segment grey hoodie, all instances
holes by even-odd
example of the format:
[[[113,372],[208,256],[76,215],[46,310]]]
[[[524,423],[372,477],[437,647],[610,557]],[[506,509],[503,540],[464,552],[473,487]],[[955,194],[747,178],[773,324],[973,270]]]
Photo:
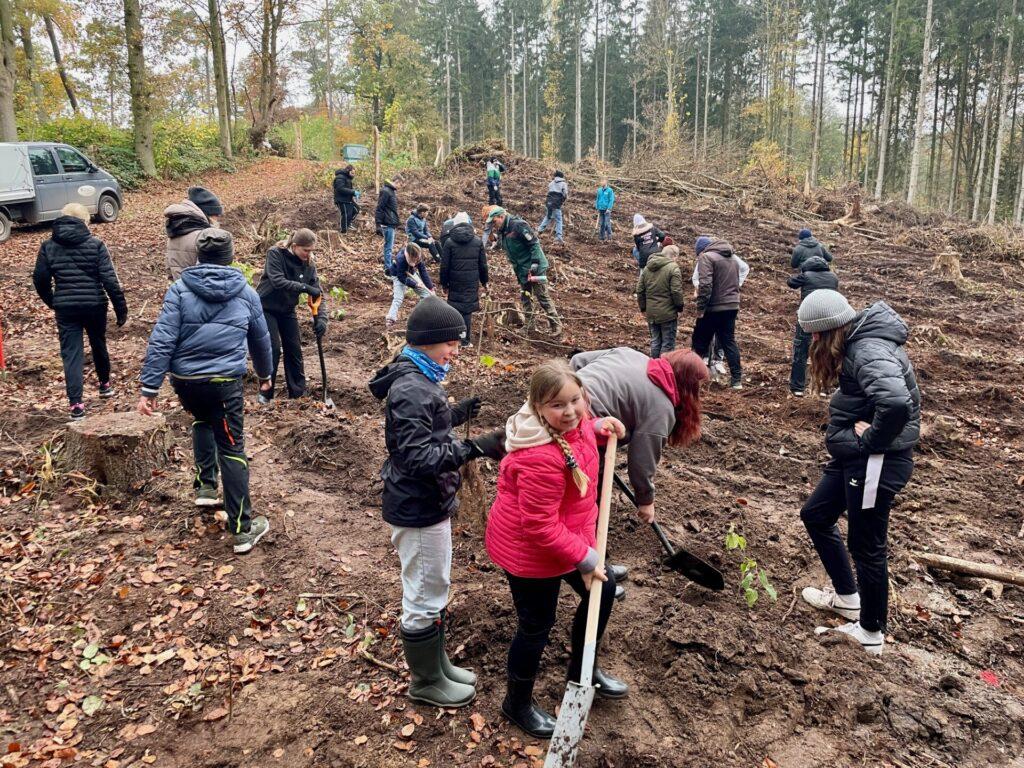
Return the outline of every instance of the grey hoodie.
[[[610,349],[580,353],[572,358],[571,365],[583,381],[590,398],[594,415],[600,417],[612,416],[622,421],[626,429],[626,436],[620,443],[628,445],[627,467],[630,483],[635,492],[638,504],[652,504],[655,496],[655,478],[662,451],[676,423],[675,410],[667,394],[648,377],[647,370],[650,357],[626,346]]]

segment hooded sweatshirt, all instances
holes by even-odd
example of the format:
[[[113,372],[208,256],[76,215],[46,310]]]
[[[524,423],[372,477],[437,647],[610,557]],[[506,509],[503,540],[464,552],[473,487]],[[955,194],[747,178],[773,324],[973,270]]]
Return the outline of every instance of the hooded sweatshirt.
[[[124,294],[105,244],[91,233],[87,225],[76,217],[62,216],[53,221],[52,238],[41,243],[33,273],[33,283],[42,301],[58,313],[79,313],[106,312],[108,295],[113,303],[115,312],[119,321],[127,317],[127,306]]]
[[[333,193],[335,205],[345,205],[353,202],[355,192],[353,188],[353,177],[352,173],[343,168],[336,170],[333,185]]]
[[[168,238],[166,249],[166,262],[170,279],[177,280],[184,269],[197,263],[196,242],[199,232],[211,226],[211,222],[204,212],[191,200],[187,199],[167,207],[164,212],[166,233]]]
[[[573,430],[562,435],[580,468],[589,480],[587,493],[581,496],[566,463],[565,455],[537,417],[524,405],[506,424],[506,448],[509,452],[500,464],[497,494],[488,518],[485,540],[487,552],[495,563],[513,575],[525,578],[550,578],[570,573],[575,567],[586,573],[596,568],[596,535],[599,458],[593,418],[586,418]]]
[[[627,446],[627,465],[629,478],[639,504],[652,504],[655,496],[654,480],[662,452],[676,423],[675,409],[668,393],[651,379],[648,371],[651,358],[627,346],[576,354],[570,363],[582,380],[590,397],[592,410],[596,416],[613,416],[622,421],[626,429],[626,437],[618,442]]]
[[[143,395],[156,396],[166,374],[182,379],[204,379],[216,376],[239,377],[246,373],[246,346],[252,356],[255,370],[260,379],[271,375],[271,352],[270,339],[261,303],[241,271],[233,267],[213,264],[200,264],[186,269],[165,295],[164,303],[150,337],[141,376]]]
[[[702,315],[708,312],[738,310],[740,306],[740,263],[734,256],[731,244],[723,240],[714,240],[697,256],[698,286],[698,294],[696,300],[698,314]]]
[[[638,255],[638,262],[641,270],[645,267],[650,256],[660,250],[660,244],[665,238],[665,233],[639,216],[640,222],[636,223],[632,231],[634,242]]]
[[[555,177],[549,184],[545,201],[546,207],[552,209],[560,209],[568,197],[568,187],[567,183],[563,177]]]
[[[909,333],[907,326],[895,311],[884,302],[878,302],[856,315],[847,338],[844,357],[839,378],[839,387],[830,400],[828,426],[826,430],[826,448],[833,457],[842,461],[865,460],[871,454],[908,450],[914,447],[920,438],[921,398],[913,367],[904,349]],[[866,421],[871,425],[859,438],[853,427],[857,421]]]
[[[815,290],[822,289],[838,290],[839,281],[837,275],[831,271],[827,262],[819,256],[812,256],[803,262],[801,269],[801,274],[790,277],[787,282],[788,286],[793,289],[800,288],[802,300]]]
[[[640,311],[645,313],[648,322],[657,324],[670,322],[676,320],[684,305],[683,280],[680,268],[675,258],[678,254],[678,248],[674,246],[666,246],[662,252],[652,255],[641,273],[636,289],[637,299]]]
[[[380,471],[383,482],[383,519],[391,525],[403,527],[427,527],[447,520],[458,508],[457,492],[461,483],[460,467],[468,460],[471,450],[470,443],[455,438],[452,429],[462,423],[449,405],[446,392],[440,385],[429,380],[410,358],[401,355],[378,371],[368,386],[374,397],[385,402],[385,441],[388,454]]]
[[[833,258],[832,254],[815,238],[812,236],[800,240],[794,247],[792,252],[791,267],[794,269],[800,269],[802,264],[808,259],[812,257],[817,256],[823,259],[827,262],[831,262]]]

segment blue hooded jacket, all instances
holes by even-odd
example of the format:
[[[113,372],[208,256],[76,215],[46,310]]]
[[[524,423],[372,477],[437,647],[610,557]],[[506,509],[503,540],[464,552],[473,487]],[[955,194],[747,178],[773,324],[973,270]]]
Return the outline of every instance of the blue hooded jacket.
[[[271,375],[271,351],[270,338],[259,296],[248,284],[243,273],[234,267],[212,264],[200,264],[184,269],[181,278],[167,290],[162,309],[150,337],[141,376],[143,395],[156,396],[166,374],[182,379],[203,379],[216,376],[243,376],[246,372],[246,345],[250,351],[257,375],[262,379]]]
[[[595,208],[599,211],[608,211],[612,210],[615,202],[615,194],[613,190],[610,186],[603,186],[598,188],[596,195]]]
[[[406,224],[406,232],[410,240],[416,241],[421,240],[426,240],[430,238],[429,225],[426,219],[419,217],[414,210],[408,218]]]

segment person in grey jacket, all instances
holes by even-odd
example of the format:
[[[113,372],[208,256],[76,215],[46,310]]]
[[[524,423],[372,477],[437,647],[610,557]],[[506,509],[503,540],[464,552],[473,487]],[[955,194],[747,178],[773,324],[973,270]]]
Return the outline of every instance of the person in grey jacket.
[[[556,242],[563,243],[563,222],[562,207],[568,196],[569,190],[562,171],[555,171],[552,180],[549,184],[545,200],[545,214],[537,229],[538,234],[543,232],[548,224],[554,221]]]
[[[230,233],[209,227],[197,237],[198,264],[183,270],[182,277],[169,288],[150,337],[141,376],[142,390],[137,410],[145,416],[154,414],[157,394],[168,372],[179,401],[193,417],[193,447],[196,466],[194,485],[196,506],[205,507],[217,505],[218,468],[223,484],[227,529],[233,536],[233,551],[238,555],[250,551],[270,527],[264,515],[252,519],[249,492],[249,472],[244,442],[243,405],[243,381],[246,374],[246,346],[251,354],[262,392],[270,388],[271,346],[261,302],[241,271],[233,267],[233,245]]]
[[[696,300],[697,320],[694,327],[691,344],[694,351],[703,358],[708,356],[712,339],[716,336],[725,353],[730,371],[732,389],[742,389],[742,376],[740,351],[735,339],[735,327],[740,305],[740,264],[730,243],[704,235],[696,239],[695,248],[697,259],[698,283]]]
[[[793,289],[800,288],[802,300],[815,290],[820,289],[838,290],[839,281],[837,275],[831,271],[827,262],[819,256],[812,256],[802,263],[800,275],[791,276],[786,283]],[[807,360],[811,337],[797,322],[794,334],[791,373],[789,385],[791,393],[796,397],[804,397]]]
[[[833,256],[824,245],[814,238],[810,229],[804,227],[798,234],[798,242],[792,250],[791,267],[795,269],[800,269],[802,265],[807,259],[817,256],[829,263],[833,261]]]
[[[201,231],[210,227],[217,227],[223,212],[222,204],[215,194],[202,187],[189,187],[186,199],[167,207],[164,212],[167,239],[166,260],[169,278],[173,281],[178,279],[184,269],[197,263],[196,241]]]
[[[883,653],[888,597],[887,536],[889,513],[897,494],[905,487],[913,472],[913,450],[920,438],[921,398],[914,370],[905,348],[910,331],[897,313],[883,301],[858,313],[838,291],[818,288],[802,301],[797,315],[802,328],[814,337],[810,348],[812,382],[817,392],[837,388],[831,398],[825,444],[831,457],[814,491],[801,510],[801,517],[833,585],[831,589],[804,588],[802,598],[816,608],[838,614],[850,622],[835,629],[853,638],[870,654]],[[848,539],[845,545],[836,522],[845,512],[848,518]]]

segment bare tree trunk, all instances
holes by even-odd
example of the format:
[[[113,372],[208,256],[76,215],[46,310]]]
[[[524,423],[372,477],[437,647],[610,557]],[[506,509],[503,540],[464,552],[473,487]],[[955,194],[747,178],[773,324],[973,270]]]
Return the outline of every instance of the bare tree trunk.
[[[44,14],[43,19],[51,45],[54,59],[63,86],[73,111],[76,115],[79,110],[78,102],[67,73],[64,63],[56,33],[55,26],[52,17],[48,14]]]
[[[9,0],[0,0],[0,47],[2,62],[0,69],[0,140],[14,142],[18,140],[14,102],[16,75],[14,28],[12,9]]]
[[[257,53],[258,81],[257,105],[252,125],[249,132],[251,145],[255,149],[262,148],[268,131],[273,122],[279,99],[278,88],[278,34],[283,18],[285,7],[285,0],[261,0],[261,30],[260,47]]]
[[[818,41],[820,49],[820,54],[817,62],[815,82],[817,90],[812,119],[813,125],[811,159],[810,164],[810,183],[815,186],[818,180],[820,161],[821,134],[823,107],[824,78],[825,74],[825,61],[827,57],[827,42],[826,25],[823,21],[818,33]]]
[[[933,14],[933,0],[927,0],[923,47],[922,52],[922,63],[912,152],[908,183],[907,202],[912,205],[915,200],[917,193],[921,156],[923,133],[927,104],[926,104],[929,88],[932,22]]]
[[[710,86],[711,54],[711,42],[713,35],[713,19],[709,14],[708,21],[707,44],[706,50],[705,65],[704,101],[703,110],[702,141],[702,159],[706,161],[708,150],[708,126]]]
[[[597,61],[597,47],[599,43],[600,35],[599,20],[600,22],[600,0],[595,0],[594,6],[595,10],[595,42],[593,66],[594,74],[594,124],[595,134],[594,149],[595,157],[598,153],[598,149],[600,141],[599,110],[599,83]]]
[[[927,204],[929,208],[933,207],[934,201],[935,175],[936,171],[935,167],[937,150],[937,144],[939,133],[939,92],[941,76],[941,63],[942,47],[940,43],[936,49],[936,76],[934,80],[932,132],[929,158],[927,196]]]
[[[523,147],[523,154],[529,156],[530,152],[528,125],[528,96],[527,92],[529,49],[528,41],[526,39],[526,29],[524,24],[523,59],[523,71],[521,80],[522,90],[522,125]]]
[[[602,86],[601,132],[601,143],[600,156],[602,160],[607,160],[607,74],[608,50],[607,27],[606,29],[606,37],[603,44]]]
[[[33,104],[37,121],[41,123],[46,121],[48,117],[44,108],[42,84],[39,80],[35,65],[34,47],[32,39],[31,21],[26,21],[19,25],[20,34],[25,60],[25,68],[26,76],[31,84]]]
[[[1018,182],[1018,186],[1017,197],[1013,215],[1013,222],[1014,226],[1020,226],[1022,222],[1022,215],[1024,215],[1024,153],[1022,153],[1022,160],[1020,164],[1020,176]],[[1021,134],[1024,135],[1024,129]]]
[[[996,40],[993,38],[993,49],[992,53],[989,91],[987,95],[981,142],[978,149],[978,158],[974,189],[972,197],[972,204],[971,221],[978,221],[988,152],[989,133],[993,103],[997,91],[996,74]]]
[[[516,110],[517,100],[515,70],[515,14],[513,7],[511,26],[511,34],[509,50],[509,60],[510,76],[509,99],[510,137],[510,146],[514,151],[516,147]]]
[[[880,130],[879,153],[875,185],[874,196],[880,199],[883,194],[891,116],[893,79],[895,74],[896,58],[896,31],[900,0],[896,0],[891,16],[890,31],[884,89],[882,96],[883,101],[882,122]]]
[[[456,49],[456,62],[458,85],[457,100],[458,104],[459,126],[459,146],[465,145],[464,124],[463,95],[463,87],[461,63],[461,48],[457,42]]]
[[[218,0],[208,0],[209,26],[214,72],[214,83],[218,121],[220,150],[226,159],[232,159],[233,155],[230,115],[230,99],[229,95],[223,29]]]
[[[1008,25],[1008,37],[1002,72],[1002,89],[1001,100],[997,120],[995,152],[987,222],[990,226],[994,224],[998,201],[998,197],[1003,145],[1006,139],[1007,122],[1006,117],[1009,107],[1009,93],[1014,83],[1014,79],[1011,73],[1012,53],[1018,3],[1014,0]]]
[[[324,30],[325,50],[325,61],[327,72],[327,76],[324,88],[327,116],[329,121],[334,122],[334,84],[333,53],[332,47],[333,37],[332,25],[333,19],[333,11],[330,0],[325,0],[325,26]],[[332,132],[332,153],[334,148],[333,130]]]
[[[947,215],[952,215],[956,202],[956,194],[958,189],[961,154],[961,147],[965,116],[965,99],[967,84],[967,74],[968,70],[967,61],[968,57],[965,53],[961,65],[961,76],[957,91],[955,110],[954,135],[952,145],[952,164],[950,184],[946,211]]]
[[[153,149],[153,135],[150,96],[145,67],[141,12],[139,0],[123,0],[127,54],[127,59],[133,129],[134,150],[144,173],[148,176],[156,177],[156,170]]]
[[[582,115],[581,48],[582,43],[581,39],[581,35],[577,35],[576,54],[575,87],[575,108],[574,131],[574,158],[576,162],[579,162],[582,156]]]
[[[699,143],[700,133],[699,129],[700,109],[699,110],[700,98],[701,64],[701,49],[696,46],[696,61],[694,87],[694,100],[692,109],[693,113],[693,160],[696,164],[699,154]]]
[[[446,122],[446,132],[445,145],[450,151],[450,144],[452,132],[452,100],[450,64],[451,64],[449,33],[449,25],[445,24],[445,49],[444,53],[445,61],[445,84],[446,106],[445,116]]]

